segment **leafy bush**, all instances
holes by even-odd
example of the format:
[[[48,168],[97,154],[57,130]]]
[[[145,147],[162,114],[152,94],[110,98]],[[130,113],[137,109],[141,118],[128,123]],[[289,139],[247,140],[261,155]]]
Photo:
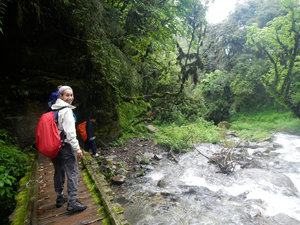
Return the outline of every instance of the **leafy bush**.
[[[159,104],[163,106],[161,112],[157,115],[156,123],[162,123],[169,124],[174,123],[180,126],[188,122],[196,121],[199,118],[203,116],[206,110],[205,101],[202,96],[201,89],[198,87],[195,88],[191,87],[185,87],[185,88],[182,94],[179,98],[167,99],[162,99],[164,100]]]
[[[262,75],[267,73],[269,66],[265,59],[260,59],[249,54],[241,54],[237,59],[236,63],[233,67],[231,72],[233,75],[232,81],[230,84],[230,88],[233,95],[234,101],[232,106],[232,110],[237,112],[244,111],[249,111],[249,106],[256,109],[262,105],[266,104],[266,102],[270,101],[264,87],[261,82]]]
[[[16,144],[16,139],[7,134],[7,132],[5,130],[1,129],[0,130],[0,143],[4,143],[17,145]]]
[[[229,74],[218,70],[206,75],[205,79],[201,80],[202,90],[203,96],[206,101],[207,109],[206,118],[209,120],[213,120],[216,124],[220,122],[229,118],[229,112],[231,107],[232,101],[233,103],[232,94],[230,88],[230,79]]]
[[[11,144],[11,141],[15,139],[9,137],[5,131],[1,130],[0,133],[0,147],[1,151],[0,152],[0,206],[1,210],[0,215],[0,224],[4,224],[7,222],[7,218],[12,212],[15,206],[14,197],[18,189],[18,182],[20,178],[24,176],[28,166],[28,162],[27,157],[16,145]]]
[[[149,106],[146,102],[142,101],[139,101],[135,102],[123,102],[122,104],[118,105],[117,109],[120,123],[122,127],[123,131],[122,132],[122,137],[113,143],[110,144],[113,145],[122,145],[127,140],[147,133],[147,129],[146,128],[142,123],[134,126],[133,124],[137,122],[138,122],[139,119],[144,118],[140,116],[142,115],[146,115],[147,109]]]
[[[186,149],[192,148],[195,143],[208,142],[212,143],[216,143],[220,141],[221,137],[220,128],[216,127],[212,122],[209,122],[201,118],[192,123],[188,123],[184,125],[180,126],[173,124],[166,126],[160,126],[156,125],[159,130],[155,132],[155,136],[153,139],[163,146],[168,147],[166,148],[171,148],[176,152]]]

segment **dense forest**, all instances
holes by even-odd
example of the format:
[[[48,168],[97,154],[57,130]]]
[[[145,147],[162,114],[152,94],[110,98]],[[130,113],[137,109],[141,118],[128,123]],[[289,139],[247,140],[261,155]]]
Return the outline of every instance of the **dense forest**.
[[[1,111],[7,114],[6,109],[14,106],[14,117],[33,107],[34,102],[45,102],[50,92],[54,90],[58,84],[67,83],[74,86],[79,118],[87,117],[89,113],[96,114],[103,130],[99,132],[105,136],[109,130],[115,130],[114,134],[107,135],[118,137],[126,122],[122,118],[127,114],[126,110],[134,108],[140,112],[132,118],[132,125],[147,117],[147,113],[158,110],[157,119],[162,122],[181,120],[191,121],[198,117],[202,117],[217,124],[221,121],[229,119],[232,113],[251,110],[267,105],[288,109],[299,117],[300,98],[299,85],[299,6],[297,1],[249,1],[236,7],[235,11],[223,23],[211,25],[206,22],[205,17],[209,1],[175,1],[61,1],[44,2],[36,1],[1,1],[1,69],[2,79],[1,97],[3,104]]]
[[[6,182],[1,180],[0,187],[9,187],[0,191],[3,204],[12,197],[13,188],[22,174],[21,170],[14,173],[1,173],[6,170],[2,163],[11,153],[19,161],[7,164],[17,164],[27,160],[6,146],[17,142],[12,141],[7,133],[18,138],[18,143],[25,153],[29,152],[28,147],[34,145],[34,131],[38,117],[46,110],[49,95],[59,84],[67,84],[73,87],[75,96],[76,114],[79,122],[94,115],[98,122],[96,131],[99,145],[120,145],[129,138],[147,133],[145,123],[152,123],[164,129],[169,126],[180,126],[187,123],[209,126],[217,125],[223,121],[231,121],[236,114],[273,109],[282,112],[292,112],[295,117],[300,118],[300,9],[298,0],[249,0],[237,5],[234,11],[222,23],[210,24],[205,20],[210,0],[74,0],[51,0],[47,1],[33,0],[1,0],[0,5],[0,61],[1,87],[0,91],[1,107],[1,148],[6,149],[0,160],[1,179],[10,180]],[[217,138],[206,138],[213,143]],[[13,206],[8,203],[7,207],[11,210]],[[179,144],[172,149],[183,147]]]

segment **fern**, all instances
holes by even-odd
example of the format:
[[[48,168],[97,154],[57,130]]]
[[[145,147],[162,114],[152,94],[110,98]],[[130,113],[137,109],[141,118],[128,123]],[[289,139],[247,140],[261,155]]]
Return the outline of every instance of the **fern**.
[[[3,35],[3,30],[2,26],[3,28],[3,24],[2,20],[4,15],[5,15],[7,5],[6,7],[6,4],[4,2],[0,2],[0,31]]]

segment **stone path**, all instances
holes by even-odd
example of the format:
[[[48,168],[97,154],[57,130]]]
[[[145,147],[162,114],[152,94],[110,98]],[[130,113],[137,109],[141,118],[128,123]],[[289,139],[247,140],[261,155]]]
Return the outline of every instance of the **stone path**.
[[[81,167],[79,164],[80,173],[79,171],[79,180],[78,193],[77,197],[79,201],[80,201],[88,207],[85,211],[71,214],[66,210],[67,204],[66,202],[61,208],[56,208],[55,204],[56,202],[56,194],[54,190],[53,178],[54,170],[51,160],[41,155],[39,157],[39,164],[40,164],[38,181],[39,179],[39,185],[37,207],[37,224],[42,225],[54,224],[57,225],[75,225],[86,224],[97,225],[102,224],[102,216],[97,215],[97,211],[100,206],[96,203],[91,195],[89,190],[83,178]]]

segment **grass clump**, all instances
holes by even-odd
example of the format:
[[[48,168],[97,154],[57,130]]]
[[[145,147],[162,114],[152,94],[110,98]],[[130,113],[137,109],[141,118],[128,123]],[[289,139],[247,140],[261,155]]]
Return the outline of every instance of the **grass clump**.
[[[267,110],[259,112],[253,112],[245,114],[246,113],[238,113],[231,117],[231,121],[232,125],[231,130],[237,131],[240,137],[243,138],[249,139],[252,141],[256,141],[265,138],[270,137],[272,132],[284,132],[296,134],[300,134],[300,119],[296,118],[291,112],[279,112],[275,110]]]
[[[207,142],[212,143],[219,143],[222,137],[220,131],[220,129],[211,122],[209,122],[199,117],[195,122],[190,122],[183,125],[179,126],[175,124],[163,125],[154,125],[159,129],[155,133],[153,138],[157,143],[170,149],[172,148],[175,152],[179,152],[182,150],[188,150],[192,148],[195,143]]]

